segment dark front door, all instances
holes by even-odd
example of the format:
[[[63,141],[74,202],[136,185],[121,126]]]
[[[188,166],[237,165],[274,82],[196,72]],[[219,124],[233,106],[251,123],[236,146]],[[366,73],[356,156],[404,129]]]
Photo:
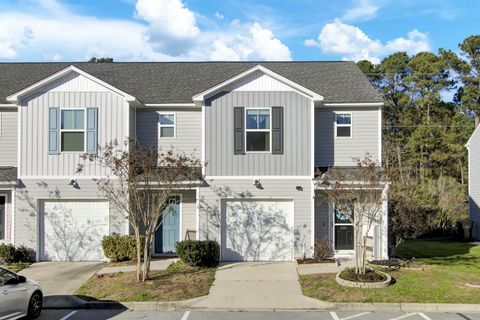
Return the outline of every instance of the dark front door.
[[[5,238],[6,234],[5,233],[5,228],[6,214],[5,209],[6,197],[4,196],[0,196],[0,240],[6,239]]]
[[[180,227],[180,196],[175,196],[170,198],[169,198],[167,207],[163,213],[163,221],[159,228],[156,232],[155,237],[155,254],[166,253],[175,253],[175,243],[179,241]]]
[[[335,226],[335,249],[338,250],[353,250],[354,248],[354,242],[353,237],[354,239],[353,230],[353,226],[342,225],[339,225]]]

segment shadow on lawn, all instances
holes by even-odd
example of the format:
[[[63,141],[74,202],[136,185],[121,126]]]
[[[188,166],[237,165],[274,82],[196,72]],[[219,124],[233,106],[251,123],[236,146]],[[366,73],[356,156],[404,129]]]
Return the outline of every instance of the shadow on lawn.
[[[472,248],[478,247],[476,245],[448,240],[408,240],[401,244],[396,250],[399,256],[406,258],[412,258],[436,260],[443,260],[440,258],[449,258],[446,260],[455,259],[461,259],[472,260],[479,259],[480,257],[472,257],[464,256],[469,254]]]

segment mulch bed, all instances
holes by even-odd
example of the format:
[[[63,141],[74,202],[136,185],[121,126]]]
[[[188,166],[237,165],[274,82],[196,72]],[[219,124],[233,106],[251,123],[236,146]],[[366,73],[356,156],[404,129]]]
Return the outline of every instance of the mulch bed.
[[[387,279],[385,275],[376,272],[375,270],[371,269],[367,269],[366,273],[364,274],[357,274],[353,268],[348,268],[341,272],[340,276],[341,278],[349,281],[360,282],[382,282],[386,280]]]

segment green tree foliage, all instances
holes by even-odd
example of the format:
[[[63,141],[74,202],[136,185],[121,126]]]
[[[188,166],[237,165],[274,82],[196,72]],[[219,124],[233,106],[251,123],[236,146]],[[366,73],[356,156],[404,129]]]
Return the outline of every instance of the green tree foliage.
[[[112,63],[114,62],[113,58],[99,58],[93,57],[87,62],[94,63]]]
[[[440,49],[438,54],[427,52],[422,52],[410,57],[404,52],[399,52],[384,58],[379,64],[375,65],[368,61],[359,61],[358,65],[372,83],[382,94],[385,100],[383,119],[383,162],[392,182],[389,193],[390,205],[390,228],[397,244],[409,237],[414,237],[434,231],[447,232],[455,227],[456,222],[466,216],[467,182],[467,150],[464,146],[480,119],[480,35],[467,38],[459,46],[461,51],[459,56],[452,51]],[[446,98],[455,92],[453,102]]]

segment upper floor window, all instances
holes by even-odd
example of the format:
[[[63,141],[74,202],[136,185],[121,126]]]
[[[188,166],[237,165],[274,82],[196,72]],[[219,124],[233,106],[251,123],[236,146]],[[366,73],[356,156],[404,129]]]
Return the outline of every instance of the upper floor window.
[[[61,151],[64,152],[85,152],[85,110],[81,109],[61,109]]]
[[[335,113],[335,133],[336,137],[352,137],[352,114],[350,113]]]
[[[175,134],[176,118],[175,113],[160,113],[159,118],[159,127],[160,137],[163,138],[175,138]]]
[[[270,144],[271,146],[271,122],[270,109],[246,109],[246,152],[269,152],[271,149]]]

